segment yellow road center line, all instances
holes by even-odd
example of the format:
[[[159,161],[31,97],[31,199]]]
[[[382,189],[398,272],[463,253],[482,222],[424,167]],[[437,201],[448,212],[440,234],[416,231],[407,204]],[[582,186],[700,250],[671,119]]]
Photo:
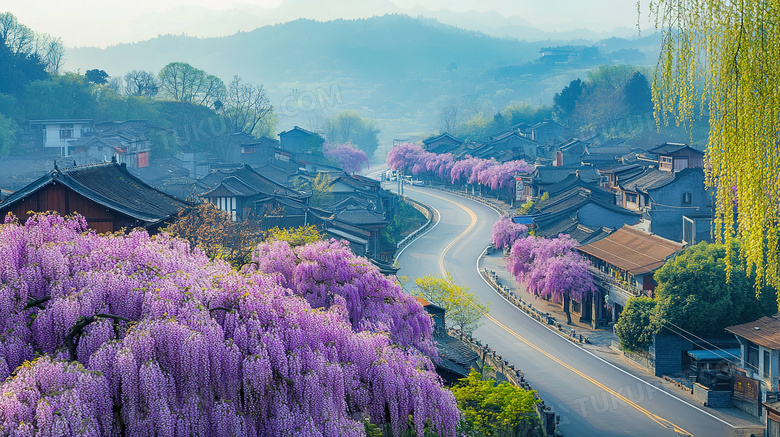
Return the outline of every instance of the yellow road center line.
[[[652,420],[665,428],[673,430],[680,435],[694,436],[677,425],[651,412],[632,401],[623,395],[561,360],[537,346],[514,331],[487,313],[483,312],[484,316],[511,335],[532,348],[560,365],[622,401],[648,417]],[[471,221],[470,225],[460,234],[451,241],[443,250],[439,258],[439,264],[442,274],[446,279],[446,271],[444,267],[444,260],[447,253],[452,247],[475,227],[477,222],[477,216],[473,211],[464,205],[446,198],[427,193],[424,194],[447,202],[457,206],[469,214]]]

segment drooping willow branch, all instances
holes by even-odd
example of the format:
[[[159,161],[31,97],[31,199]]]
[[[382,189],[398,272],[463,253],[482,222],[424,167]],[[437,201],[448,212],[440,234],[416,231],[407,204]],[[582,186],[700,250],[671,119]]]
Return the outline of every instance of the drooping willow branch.
[[[82,334],[84,328],[99,318],[110,318],[116,321],[121,321],[130,322],[129,319],[119,316],[111,314],[100,313],[93,316],[84,317],[80,317],[77,322],[69,331],[65,338],[65,344],[68,348],[70,361],[77,361],[76,344],[74,340]]]

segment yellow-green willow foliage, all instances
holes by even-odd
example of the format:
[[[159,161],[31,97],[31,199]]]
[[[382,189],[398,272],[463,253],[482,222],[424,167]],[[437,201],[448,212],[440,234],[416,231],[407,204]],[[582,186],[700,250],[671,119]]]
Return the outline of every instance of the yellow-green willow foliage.
[[[655,0],[649,5],[657,26],[663,33],[663,43],[653,87],[656,115],[665,123],[671,120],[688,127],[695,117],[708,116],[710,125],[709,144],[706,156],[707,182],[716,192],[716,229],[725,229],[727,235],[734,229],[743,242],[743,255],[746,261],[755,268],[759,286],[764,281],[780,293],[780,272],[778,265],[780,214],[780,148],[777,141],[780,136],[780,0]],[[725,235],[716,235],[722,240]]]

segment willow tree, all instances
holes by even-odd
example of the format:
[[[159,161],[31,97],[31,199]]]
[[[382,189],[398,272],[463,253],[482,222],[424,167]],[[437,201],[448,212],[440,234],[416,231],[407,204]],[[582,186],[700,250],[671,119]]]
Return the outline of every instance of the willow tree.
[[[656,115],[664,123],[674,120],[678,125],[688,126],[697,117],[709,117],[709,146],[706,154],[707,184],[715,191],[716,207],[715,222],[716,236],[721,239],[734,234],[743,240],[743,259],[756,270],[757,287],[764,283],[771,285],[780,295],[780,270],[778,266],[780,222],[780,90],[777,86],[780,81],[780,2],[767,0],[651,0],[651,13],[663,35],[661,54],[653,86]]]

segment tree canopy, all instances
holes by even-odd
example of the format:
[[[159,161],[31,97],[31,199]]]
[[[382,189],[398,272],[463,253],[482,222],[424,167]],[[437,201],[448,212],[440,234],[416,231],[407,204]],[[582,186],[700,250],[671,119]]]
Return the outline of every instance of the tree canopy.
[[[646,349],[652,340],[652,335],[660,332],[679,335],[688,338],[694,336],[720,336],[725,334],[724,327],[750,322],[763,316],[776,313],[776,297],[769,287],[763,287],[757,297],[755,289],[755,277],[749,274],[749,269],[740,258],[740,245],[733,239],[730,248],[723,244],[710,244],[703,242],[686,249],[655,272],[654,278],[658,283],[653,299],[643,297],[631,298],[615,326],[622,347],[628,350]],[[731,279],[727,281],[726,265],[732,263]]]
[[[697,335],[706,334],[722,335],[724,327],[737,324],[745,323],[776,312],[775,294],[763,288],[756,297],[755,278],[751,278],[744,264],[739,260],[740,246],[736,241],[731,241],[731,247],[723,244],[708,244],[704,242],[688,248],[656,272],[654,278],[659,283],[654,293],[657,301],[656,317],[661,326],[673,331],[678,326]],[[727,281],[725,268],[728,262],[732,264],[731,279]]]
[[[340,112],[334,117],[326,120],[323,129],[324,134],[326,138],[331,144],[344,143],[351,143],[371,157],[379,146],[378,137],[379,130],[374,120],[361,117],[355,110],[345,110]]]
[[[103,85],[108,82],[109,76],[104,70],[96,69],[86,70],[85,76],[88,81],[99,85]]]
[[[620,346],[623,350],[634,352],[636,351],[647,350],[652,343],[654,334],[657,328],[652,319],[653,310],[656,308],[657,302],[653,299],[647,296],[631,297],[620,315],[620,317],[615,325],[615,332],[619,338]]]
[[[481,304],[477,296],[469,292],[469,287],[455,285],[448,271],[444,279],[438,276],[427,276],[415,279],[415,284],[418,289],[418,294],[430,302],[444,309],[446,324],[468,333],[472,332],[481,325],[481,318],[489,311],[489,306]]]
[[[672,121],[689,127],[700,115],[708,118],[710,127],[708,148],[706,156],[707,184],[715,190],[716,208],[716,235],[721,239],[735,234],[744,241],[742,255],[754,269],[760,283],[770,283],[780,295],[780,143],[780,126],[777,122],[780,112],[780,97],[776,85],[780,79],[777,66],[780,61],[780,8],[774,3],[755,0],[744,0],[737,4],[715,0],[661,0],[652,3],[651,13],[662,33],[662,51],[653,85],[653,91],[657,113],[663,123]],[[735,264],[728,257],[727,265],[730,270]]]
[[[265,238],[265,233],[260,230],[253,219],[246,219],[241,222],[234,221],[228,212],[221,210],[212,203],[202,203],[187,208],[180,211],[176,220],[164,229],[165,231],[176,237],[187,240],[192,246],[200,249],[211,259],[223,259],[238,269],[251,261],[252,253],[256,245]]]
[[[589,270],[589,262],[572,249],[578,244],[566,234],[560,234],[559,237],[550,239],[531,236],[518,239],[513,243],[507,263],[507,268],[517,281],[525,284],[529,292],[537,296],[550,297],[562,300],[568,323],[572,323],[569,308],[571,298],[583,300],[594,292],[596,288]]]
[[[98,235],[88,230],[82,217],[67,219],[54,215],[33,215],[23,226],[13,221],[0,226],[0,330],[0,426],[4,435],[89,435],[98,436],[161,435],[203,436],[365,435],[367,422],[393,436],[410,430],[418,435],[454,436],[459,416],[453,395],[444,389],[426,352],[435,354],[430,318],[415,300],[363,258],[354,257],[346,246],[333,240],[292,248],[283,241],[257,248],[255,270],[247,269],[240,273],[220,261],[211,261],[187,243],[164,234],[152,237],[141,229],[125,234]]]
[[[162,97],[177,101],[210,107],[221,106],[220,99],[223,99],[226,93],[226,88],[221,79],[191,65],[183,62],[171,62],[161,69],[158,75],[160,92]]]
[[[463,414],[460,427],[463,435],[474,436],[514,437],[527,435],[527,431],[537,425],[538,419],[534,411],[534,405],[539,401],[534,396],[536,392],[517,387],[506,381],[498,383],[489,379],[483,379],[481,374],[473,370],[466,378],[461,379],[457,385],[451,389]]]
[[[253,135],[270,137],[274,135],[273,129],[276,123],[274,108],[263,86],[245,82],[240,76],[235,75],[229,84],[222,103],[222,114],[226,118],[229,129],[233,132],[242,132]]]
[[[363,150],[358,149],[350,143],[332,145],[326,142],[323,146],[323,152],[325,157],[335,160],[344,171],[352,174],[361,172],[363,168],[369,166],[369,158]]]
[[[507,248],[511,248],[512,245],[517,239],[526,235],[528,230],[527,226],[520,224],[514,222],[511,216],[502,216],[499,220],[494,223],[491,229],[492,233],[492,243],[495,247],[500,249]]]

